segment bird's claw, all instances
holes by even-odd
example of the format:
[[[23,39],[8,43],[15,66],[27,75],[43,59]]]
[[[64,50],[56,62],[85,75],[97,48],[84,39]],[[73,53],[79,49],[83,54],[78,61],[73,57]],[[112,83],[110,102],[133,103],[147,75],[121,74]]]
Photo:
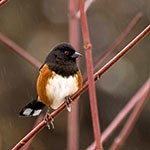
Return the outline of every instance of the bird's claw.
[[[53,130],[55,128],[54,123],[54,119],[49,112],[48,110],[44,118],[44,119],[47,125],[48,129],[51,129],[51,126]],[[49,118],[51,118],[51,121],[49,121]]]
[[[71,113],[71,107],[70,103],[73,101],[71,97],[69,96],[65,97],[66,101],[65,100],[66,107],[69,113],[70,111]]]

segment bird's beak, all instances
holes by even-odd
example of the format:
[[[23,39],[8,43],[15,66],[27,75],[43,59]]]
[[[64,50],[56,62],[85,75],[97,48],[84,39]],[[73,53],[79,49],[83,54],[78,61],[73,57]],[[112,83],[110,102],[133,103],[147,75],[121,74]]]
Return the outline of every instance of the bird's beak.
[[[81,57],[83,55],[81,53],[77,52],[76,52],[70,57],[74,58]]]

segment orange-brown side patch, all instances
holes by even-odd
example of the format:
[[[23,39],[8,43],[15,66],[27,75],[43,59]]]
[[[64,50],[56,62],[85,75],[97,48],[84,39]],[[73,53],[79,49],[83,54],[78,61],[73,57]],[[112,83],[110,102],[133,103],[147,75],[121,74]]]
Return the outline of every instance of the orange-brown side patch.
[[[52,102],[53,101],[49,99],[46,94],[46,87],[48,79],[51,78],[53,74],[52,71],[51,72],[46,64],[41,68],[37,81],[37,89],[38,97],[39,97],[38,99],[42,102],[48,106],[50,106]]]
[[[78,81],[78,88],[81,88],[83,83],[83,80],[82,75],[80,71],[78,71],[76,77]]]
[[[80,71],[79,70],[75,76],[77,78],[78,84],[78,88],[81,88],[83,84],[83,80],[82,75]],[[76,100],[79,99],[80,96],[79,95],[76,99]]]

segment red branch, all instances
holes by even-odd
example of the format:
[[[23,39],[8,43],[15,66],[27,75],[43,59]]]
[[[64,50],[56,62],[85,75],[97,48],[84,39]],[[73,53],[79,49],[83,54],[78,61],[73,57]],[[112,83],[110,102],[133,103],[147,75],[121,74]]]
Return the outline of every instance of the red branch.
[[[84,11],[84,5],[83,0],[80,0],[80,4],[81,22],[82,33],[83,37],[84,45],[85,52],[86,62],[87,73],[89,86],[89,91],[90,103],[91,111],[92,121],[94,136],[94,138],[96,142],[96,149],[98,150],[102,150],[102,146],[100,141],[101,137],[100,129],[99,118],[97,104],[95,88],[94,80],[93,75],[93,67],[92,50],[92,46],[90,40],[88,28],[86,15]]]
[[[28,62],[29,62],[34,66],[38,68],[41,66],[41,63],[36,59],[29,54],[23,49],[14,42],[5,36],[1,33],[0,34],[0,41],[1,41],[5,44],[11,48],[12,48],[13,52],[14,51],[21,56]]]
[[[7,2],[9,1],[7,0],[0,0],[0,7],[6,3]]]
[[[147,92],[150,87],[147,86],[150,85],[150,80],[147,80],[144,84],[137,92],[132,98],[133,99],[129,100],[128,104],[126,104],[126,105],[118,114],[109,125],[104,131],[102,134],[101,142],[104,143],[110,136],[121,123],[133,108],[137,103],[138,102],[140,101],[145,93],[146,92]],[[87,149],[88,150],[94,150],[96,145],[95,146],[95,141],[94,143],[90,145]]]
[[[72,106],[72,110],[69,114],[68,112],[68,131],[67,149],[70,150],[78,150],[79,148],[79,131],[78,114],[78,101],[73,105]],[[69,39],[70,43],[74,46],[76,50],[79,50],[79,21],[75,16],[76,13],[78,9],[79,5],[79,1],[77,0],[69,0],[69,31]]]
[[[128,52],[134,45],[136,45],[139,40],[140,40],[150,32],[150,25],[148,26],[128,44],[119,54],[119,55],[117,55],[114,57],[103,67],[98,72],[94,74],[94,77],[95,81],[100,78],[98,77],[100,76],[110,67],[118,60],[119,60],[121,56],[120,57],[121,53],[120,55],[121,52],[122,54],[122,56]],[[47,123],[43,120],[21,140],[11,149],[13,150],[17,150],[23,146],[24,145],[25,145],[28,140],[29,140],[40,131],[41,131],[41,130]],[[76,93],[71,96],[71,97],[73,100],[78,97],[82,92],[86,90],[88,86],[88,82],[84,82],[86,83],[82,86],[83,87],[76,92]],[[62,112],[65,107],[66,107],[65,103],[63,104],[56,110],[51,113],[51,115],[54,119],[60,112]],[[48,118],[48,121],[51,121],[52,117]]]
[[[86,0],[85,2],[84,11],[86,12],[91,5],[95,0]],[[76,17],[79,18],[80,18],[80,12],[79,10],[76,14]]]
[[[113,43],[107,51],[106,49],[106,53],[99,59],[98,60],[95,65],[94,67],[96,68],[102,64],[106,59],[106,58],[112,54],[112,53],[120,44],[129,34],[133,28],[134,28],[137,23],[141,18],[143,15],[140,11],[139,13],[137,13],[135,17],[134,17],[130,23],[126,28],[120,35]]]
[[[97,77],[101,76],[99,75],[102,74],[106,71],[117,61],[125,54],[134,46],[140,41],[138,40],[141,40],[145,35],[150,33],[150,25],[149,25],[138,35],[124,48],[115,56],[105,65],[96,73],[95,72],[95,76],[97,73]]]
[[[144,88],[143,93],[141,93],[141,97],[142,96],[140,100],[136,105],[134,109],[126,123],[121,132],[117,138],[115,138],[114,142],[110,148],[110,150],[117,150],[121,148],[125,142],[127,138],[131,132],[134,126],[138,119],[141,112],[144,107],[144,105],[148,99],[148,97],[150,94],[150,77],[144,86],[145,90]]]

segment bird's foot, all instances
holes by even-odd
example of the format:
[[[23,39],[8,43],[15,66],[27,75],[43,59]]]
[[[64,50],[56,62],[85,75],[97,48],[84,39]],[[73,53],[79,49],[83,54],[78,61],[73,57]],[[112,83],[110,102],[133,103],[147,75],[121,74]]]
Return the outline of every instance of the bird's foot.
[[[73,100],[72,99],[70,96],[65,97],[66,101],[65,100],[66,107],[69,113],[70,111],[71,113],[71,105],[70,105]]]
[[[45,121],[47,125],[48,129],[52,129],[50,128],[54,129],[55,128],[54,123],[54,119],[51,115],[49,111],[50,110],[48,110],[44,118]],[[49,121],[49,118],[51,118],[51,121]]]

